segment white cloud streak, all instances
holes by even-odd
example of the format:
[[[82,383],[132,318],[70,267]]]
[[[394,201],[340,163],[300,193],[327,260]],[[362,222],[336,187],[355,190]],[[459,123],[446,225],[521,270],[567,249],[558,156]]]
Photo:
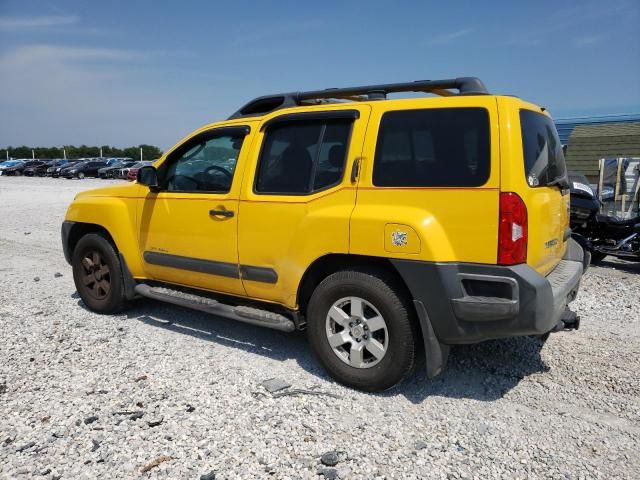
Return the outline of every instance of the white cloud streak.
[[[39,29],[46,29],[54,27],[59,27],[75,25],[79,22],[79,18],[76,16],[50,16],[28,17],[8,17],[0,17],[0,30],[16,30]]]
[[[462,29],[451,32],[446,33],[433,37],[429,42],[430,45],[444,45],[449,44],[462,37],[472,34],[474,31],[474,29]]]

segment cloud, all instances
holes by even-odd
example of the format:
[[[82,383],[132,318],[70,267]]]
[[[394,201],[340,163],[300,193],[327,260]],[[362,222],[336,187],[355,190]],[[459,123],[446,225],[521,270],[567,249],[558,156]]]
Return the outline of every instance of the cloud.
[[[606,2],[587,2],[564,6],[555,10],[554,14],[545,19],[543,23],[534,23],[532,28],[525,28],[518,31],[508,43],[517,46],[536,46],[546,43],[556,42],[561,37],[571,37],[571,33],[583,32],[588,28],[592,29],[605,22],[613,20],[619,22],[625,20],[637,18],[640,11],[637,3],[626,0],[610,0]],[[585,35],[574,38],[574,45],[582,47],[599,43],[606,35]]]
[[[78,23],[79,19],[77,16],[42,16],[38,17],[0,17],[0,30],[11,30],[34,29],[45,29],[54,27],[58,27],[74,25]]]
[[[587,47],[595,45],[600,43],[607,37],[603,34],[598,35],[587,35],[574,38],[574,44],[578,47]]]
[[[169,129],[172,111],[179,110],[163,89],[162,84],[145,71],[148,56],[145,52],[104,48],[75,47],[46,44],[17,46],[0,56],[0,71],[10,73],[0,76],[0,111],[4,112],[0,120],[0,144],[35,143],[59,145],[65,143],[136,144],[142,142],[167,144],[161,139]]]
[[[59,65],[66,62],[111,61],[121,61],[134,60],[141,57],[141,54],[132,51],[102,48],[73,47],[41,44],[20,47],[1,57],[0,58],[0,66],[5,66],[2,68],[23,68],[30,65]]]
[[[429,42],[430,45],[443,45],[451,43],[456,40],[460,38],[468,35],[473,33],[475,29],[462,29],[459,30],[443,34],[437,36],[432,38]]]

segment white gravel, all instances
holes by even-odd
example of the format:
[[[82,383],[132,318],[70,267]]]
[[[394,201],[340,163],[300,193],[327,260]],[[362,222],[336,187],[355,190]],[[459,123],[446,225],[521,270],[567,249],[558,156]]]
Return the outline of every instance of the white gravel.
[[[430,382],[421,371],[398,389],[379,395],[359,393],[332,382],[312,359],[303,334],[286,334],[237,323],[150,301],[139,301],[126,315],[101,316],[88,312],[80,303],[61,250],[59,230],[67,206],[76,192],[109,182],[0,177],[0,478],[165,478],[169,479],[230,478],[475,478],[640,479],[640,264],[609,262],[588,272],[574,307],[583,318],[580,331],[553,335],[540,352],[534,340],[524,338],[453,348],[447,373]]]

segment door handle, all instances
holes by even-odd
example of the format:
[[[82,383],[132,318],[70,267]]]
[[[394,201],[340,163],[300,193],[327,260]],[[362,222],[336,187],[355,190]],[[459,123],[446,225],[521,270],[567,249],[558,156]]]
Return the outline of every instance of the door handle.
[[[229,210],[218,210],[214,209],[209,211],[210,216],[220,216],[228,218],[230,218],[234,216],[234,212]]]
[[[358,157],[354,159],[352,166],[351,175],[350,177],[351,183],[355,183],[358,177],[359,171],[359,166],[361,158],[362,157]]]

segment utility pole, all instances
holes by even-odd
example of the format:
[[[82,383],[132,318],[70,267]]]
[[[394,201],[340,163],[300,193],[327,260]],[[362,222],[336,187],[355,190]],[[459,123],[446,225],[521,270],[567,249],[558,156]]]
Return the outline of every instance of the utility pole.
[[[63,148],[63,157],[66,161],[66,150],[67,149]]]
[[[32,151],[32,160],[35,160],[35,154],[33,148]]]
[[[103,150],[101,146],[100,148],[100,158],[104,157],[103,156]]]
[[[141,146],[140,149],[140,161],[143,161],[143,150]]]
[[[6,159],[8,162],[9,158],[9,148],[7,148],[6,151]]]

